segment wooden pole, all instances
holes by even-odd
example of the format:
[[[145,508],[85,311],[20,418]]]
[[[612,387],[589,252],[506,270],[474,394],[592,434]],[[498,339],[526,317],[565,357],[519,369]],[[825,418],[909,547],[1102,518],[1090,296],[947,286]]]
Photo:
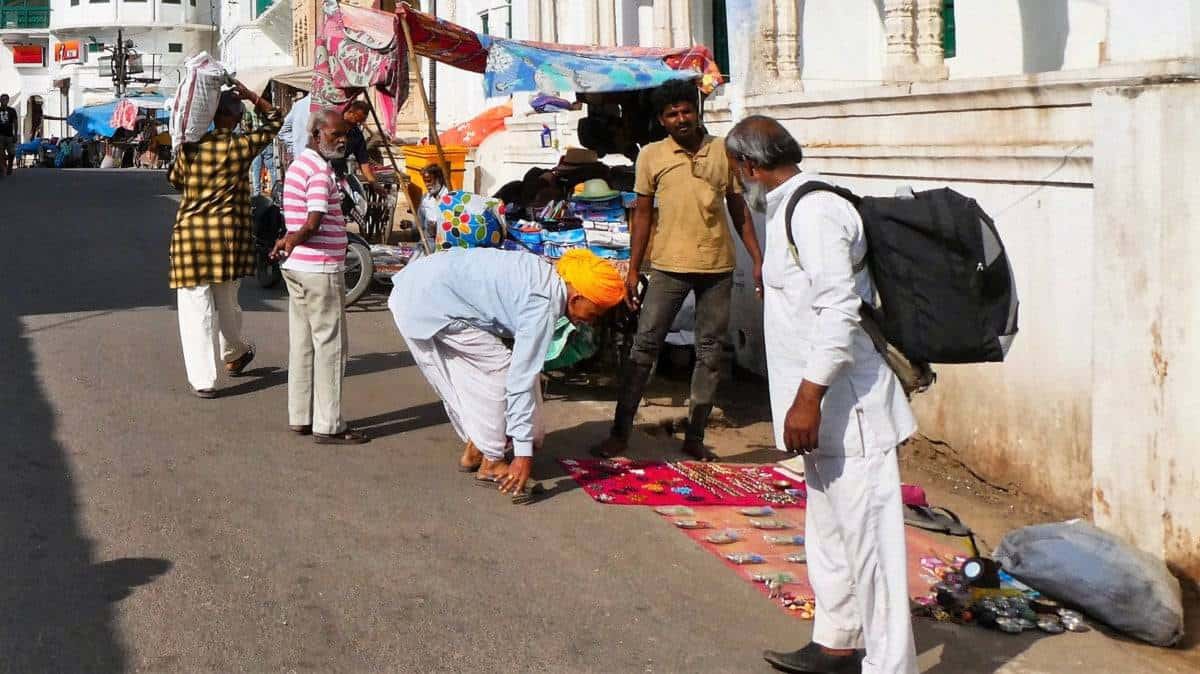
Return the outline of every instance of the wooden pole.
[[[414,225],[417,229],[422,247],[425,253],[430,254],[434,252],[433,245],[428,240],[421,217],[420,205],[413,201],[411,193],[405,187],[404,174],[401,170],[391,148],[391,138],[386,138],[387,134],[378,117],[375,107],[368,96],[364,98],[368,104],[375,125],[385,137],[383,148],[388,157],[396,176],[397,189],[403,192],[413,214],[414,218]]]
[[[426,93],[424,82],[420,69],[417,55],[414,50],[411,35],[406,16],[402,14],[400,18],[403,33],[408,53],[409,64],[410,70],[416,74],[418,94],[427,117],[431,142],[435,144],[438,155],[438,162],[442,169],[444,179],[448,187],[452,187],[452,177],[451,170],[438,134],[436,121]]]

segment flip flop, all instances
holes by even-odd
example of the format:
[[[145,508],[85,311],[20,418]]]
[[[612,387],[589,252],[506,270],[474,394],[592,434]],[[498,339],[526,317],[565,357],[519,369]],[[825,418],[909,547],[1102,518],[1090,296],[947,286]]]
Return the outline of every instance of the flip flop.
[[[511,500],[513,505],[527,505],[536,501],[538,496],[539,497],[546,493],[546,489],[540,482],[530,481],[526,485],[524,490],[517,494],[512,495]]]
[[[530,479],[526,484],[524,489],[519,493],[512,495],[512,503],[515,505],[524,505],[533,502],[535,496],[543,495],[546,491],[545,487],[540,482]],[[472,481],[477,485],[498,491],[499,478],[489,477],[477,477]]]
[[[477,463],[471,466],[465,466],[460,463],[457,468],[459,472],[468,474],[477,472],[480,468],[482,464],[481,463]]]

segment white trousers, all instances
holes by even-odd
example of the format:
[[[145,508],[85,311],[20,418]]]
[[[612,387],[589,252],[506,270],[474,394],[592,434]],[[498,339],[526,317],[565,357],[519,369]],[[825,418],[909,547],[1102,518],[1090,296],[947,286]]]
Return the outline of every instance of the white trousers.
[[[314,433],[328,435],[340,433],[345,427],[341,412],[342,386],[348,349],[348,334],[344,309],[345,289],[344,275],[340,273],[315,273],[282,270],[289,294],[289,334],[288,395],[289,424],[295,426],[311,425]]]
[[[443,402],[448,418],[461,440],[472,442],[490,461],[504,458],[508,438],[506,416],[506,381],[512,353],[496,335],[464,324],[457,324],[443,330],[429,340],[405,339],[415,363]],[[545,433],[541,415],[541,386],[535,391],[534,444],[539,446]]]
[[[862,457],[805,456],[805,465],[808,496],[806,515],[806,545],[810,579],[816,601],[813,642],[836,649],[866,648],[863,674],[917,674],[917,667],[909,601],[905,536],[897,454],[895,449]]]
[[[238,299],[239,280],[177,289],[178,318],[185,365],[189,382],[195,390],[214,389],[218,373],[217,361],[232,362],[243,356],[251,346],[241,336],[242,314]]]

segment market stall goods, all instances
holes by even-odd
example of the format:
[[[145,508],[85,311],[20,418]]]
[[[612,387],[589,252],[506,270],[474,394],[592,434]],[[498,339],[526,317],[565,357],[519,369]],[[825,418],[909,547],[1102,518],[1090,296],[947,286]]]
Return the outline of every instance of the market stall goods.
[[[469,29],[418,11],[400,2],[396,11],[410,32],[414,51],[418,54],[458,68],[484,74],[484,87],[487,96],[502,96],[517,91],[539,91],[545,93],[574,92],[618,92],[652,88],[673,80],[695,80],[706,95],[724,82],[711,51],[702,45],[678,48],[608,47],[544,43],[503,39],[477,33]]]
[[[751,466],[694,462],[662,462],[580,459],[564,459],[559,461],[587,493],[599,502],[623,505],[681,505],[694,506],[707,505],[803,507],[805,497],[804,484],[779,473],[771,466]],[[782,489],[772,486],[779,481],[786,481],[789,487]]]
[[[739,507],[719,505],[690,508],[685,522],[704,522],[705,528],[680,527],[672,509],[660,508],[656,511],[705,550],[716,557],[737,576],[754,585],[766,597],[792,616],[804,620],[812,620],[815,614],[815,600],[808,574],[803,538],[790,536],[786,544],[765,539],[761,532],[748,525],[748,518]],[[906,528],[909,596],[919,604],[918,615],[928,615],[927,604],[936,603],[937,588],[965,557],[955,542],[911,528]],[[805,510],[789,509],[786,516],[801,531],[804,525]]]
[[[408,93],[408,72],[406,55],[399,45],[397,16],[391,13],[327,1],[315,50],[311,96],[313,109],[328,108],[341,108],[361,93],[372,88],[377,92],[375,103],[379,108],[384,131],[390,138],[394,133],[395,112],[406,101]]]

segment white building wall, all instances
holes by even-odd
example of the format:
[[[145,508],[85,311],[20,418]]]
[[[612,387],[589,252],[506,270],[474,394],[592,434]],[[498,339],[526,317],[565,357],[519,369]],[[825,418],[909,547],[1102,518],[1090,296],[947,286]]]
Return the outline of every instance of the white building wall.
[[[436,103],[439,129],[443,131],[468,120],[489,107],[503,103],[509,97],[499,97],[489,100],[483,94],[483,75],[434,62],[437,74]],[[500,0],[438,0],[438,16],[476,31],[482,31],[480,11],[503,4]],[[513,39],[532,39],[527,3],[539,0],[517,0],[513,2],[511,28]],[[503,37],[504,21],[500,12],[492,14],[491,32],[498,37]],[[430,60],[420,59],[422,66],[422,76],[429,84]]]
[[[884,35],[881,18],[872,0],[807,0],[802,3],[801,26],[801,52],[799,58],[799,66],[804,76],[805,87],[812,90],[860,87],[881,83],[884,61]],[[745,41],[739,50],[749,54],[753,47]],[[731,41],[735,39],[731,30]]]
[[[1104,0],[1023,0],[1000,2],[992,0],[956,0],[957,56],[947,60],[952,79],[1091,68],[1101,64],[1108,31],[1108,3]]]
[[[1095,486],[1091,493],[1097,523],[1155,554],[1166,558],[1178,574],[1200,581],[1200,446],[1195,424],[1200,412],[1200,357],[1194,334],[1200,323],[1200,294],[1192,262],[1200,255],[1200,172],[1194,159],[1200,152],[1200,83],[1103,89],[1096,94],[1095,115],[1100,132],[1096,145],[1096,203],[1094,384],[1092,445]]]
[[[956,1],[957,57],[947,60],[950,81],[853,85],[852,81],[886,77],[882,26],[875,53],[865,57],[859,45],[864,26],[843,24],[845,14],[877,3],[805,1],[800,58],[803,80],[750,91],[762,57],[757,15],[730,16],[734,85],[710,105],[709,126],[719,134],[741,115],[759,113],[779,117],[805,146],[805,165],[865,194],[886,195],[905,183],[918,189],[949,186],[974,197],[995,217],[1014,267],[1021,300],[1021,331],[1005,364],[938,367],[939,383],[914,401],[923,434],[948,443],[956,457],[984,476],[1085,516],[1166,560],[1181,575],[1200,582],[1200,513],[1194,495],[1200,486],[1200,454],[1192,422],[1200,410],[1200,361],[1186,336],[1200,321],[1200,293],[1191,287],[1189,261],[1198,254],[1195,161],[1200,104],[1200,0],[1104,0]],[[742,269],[737,279],[734,341],[741,364],[763,372],[759,312]],[[761,6],[770,0],[740,0],[733,7]]]
[[[1127,62],[1163,59],[1194,58],[1200,56],[1200,4],[1193,0],[1109,0],[1110,9],[1109,30],[1110,41],[1109,56],[1112,62]]]
[[[52,0],[51,30],[55,31],[75,27],[114,27],[119,26],[182,27],[187,24],[200,25],[213,25],[208,0],[201,3],[190,0],[181,0],[179,4],[165,3],[160,0],[149,0],[145,2],[131,2],[127,0],[113,0],[109,2],[98,3],[87,0],[78,0],[78,5],[72,5],[70,0]]]

